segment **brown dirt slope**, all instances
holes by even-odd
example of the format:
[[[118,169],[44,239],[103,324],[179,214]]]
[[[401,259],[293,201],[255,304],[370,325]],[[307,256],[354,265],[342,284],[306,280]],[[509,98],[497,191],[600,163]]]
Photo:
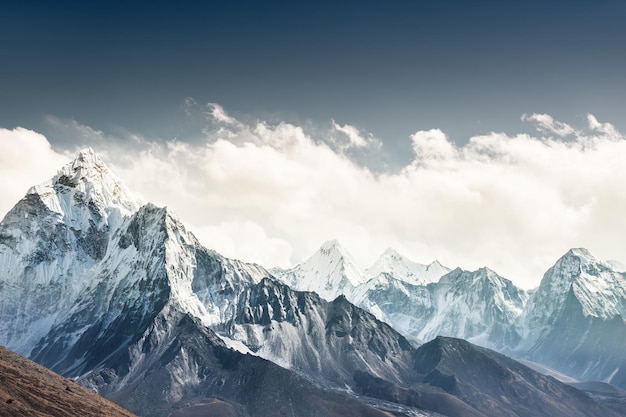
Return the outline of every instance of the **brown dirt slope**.
[[[77,416],[90,417],[135,417],[135,415],[71,381],[66,379],[31,361],[0,346],[0,417],[17,417],[25,416],[32,417],[73,417]]]

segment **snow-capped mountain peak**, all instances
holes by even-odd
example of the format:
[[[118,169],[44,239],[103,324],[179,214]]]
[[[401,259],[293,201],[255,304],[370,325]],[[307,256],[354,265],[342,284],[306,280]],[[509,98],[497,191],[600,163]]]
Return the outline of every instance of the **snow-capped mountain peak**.
[[[590,251],[585,248],[572,248],[562,257],[565,258],[574,257],[585,263],[592,262],[599,262],[593,255]]]
[[[102,160],[90,147],[81,151],[76,158],[61,168],[53,178],[28,190],[27,196],[32,195],[40,198],[45,205],[50,211],[58,213],[66,223],[76,230],[85,230],[95,225],[98,229],[105,224],[111,226],[112,221],[117,226],[123,217],[127,217],[138,210],[141,204],[109,169]]]
[[[427,265],[416,263],[405,257],[392,248],[387,248],[375,263],[365,271],[366,278],[369,279],[376,277],[384,273],[391,275],[395,278],[414,285],[425,285],[429,283],[437,282],[441,277],[450,271],[450,269],[442,265],[437,260]]]
[[[570,249],[545,273],[540,285],[529,301],[529,304],[521,321],[528,332],[534,329],[552,325],[561,315],[566,306],[566,301],[573,296],[582,309],[582,314],[586,317],[595,317],[604,320],[610,319],[618,315],[626,315],[626,279],[622,273],[614,270],[610,263],[599,260],[584,248]]]
[[[348,251],[336,240],[331,240],[324,243],[316,253],[303,263],[290,270],[271,270],[278,278],[293,288],[302,291],[315,291],[323,298],[331,300],[342,294],[347,294],[364,281],[364,273]]]
[[[325,287],[333,287],[339,289],[346,285],[356,286],[363,282],[363,272],[349,252],[336,240],[331,240],[324,243],[317,252],[300,266],[303,270],[312,271],[318,271],[315,275],[319,278],[327,277],[331,278],[325,283]],[[334,297],[344,292],[340,291]],[[311,290],[316,291],[312,287]]]

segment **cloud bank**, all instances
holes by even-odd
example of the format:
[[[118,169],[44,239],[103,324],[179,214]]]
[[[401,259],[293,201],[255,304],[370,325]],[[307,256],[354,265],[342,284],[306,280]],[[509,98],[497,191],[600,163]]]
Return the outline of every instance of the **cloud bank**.
[[[585,246],[599,257],[626,260],[626,192],[626,172],[621,166],[626,157],[626,140],[610,123],[602,123],[589,114],[586,125],[578,129],[540,113],[521,117],[536,127],[539,135],[494,133],[471,137],[464,146],[455,145],[440,129],[420,130],[411,136],[412,162],[396,172],[375,172],[349,156],[349,149],[379,150],[385,144],[357,127],[332,122],[330,129],[314,137],[300,126],[287,123],[243,122],[229,115],[220,105],[209,103],[205,113],[209,119],[201,141],[153,141],[133,135],[132,151],[123,151],[119,141],[111,141],[98,131],[73,148],[54,151],[43,135],[23,129],[0,130],[1,213],[5,213],[30,186],[48,178],[78,147],[93,146],[129,187],[146,200],[171,207],[207,246],[229,256],[272,266],[288,266],[306,259],[326,240],[337,237],[367,268],[388,245],[422,263],[437,259],[449,266],[473,269],[486,265],[525,288],[536,286],[545,270],[571,247]],[[87,127],[75,125],[84,134],[90,133]]]

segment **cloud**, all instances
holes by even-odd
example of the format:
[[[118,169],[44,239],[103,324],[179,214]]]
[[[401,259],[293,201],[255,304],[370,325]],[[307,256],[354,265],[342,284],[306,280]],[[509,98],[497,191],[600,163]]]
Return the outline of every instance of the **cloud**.
[[[348,139],[348,142],[340,144],[340,148],[344,150],[351,147],[358,148],[380,147],[381,143],[371,135],[364,134],[356,127],[348,124],[340,125],[333,120],[332,123],[332,127],[336,133],[338,133]],[[337,135],[334,135],[334,142],[341,142],[341,140],[337,138]]]
[[[207,103],[207,107],[209,110],[209,114],[215,121],[224,123],[229,124],[234,124],[238,121],[227,114],[223,107],[216,103]]]
[[[42,182],[52,177],[60,167],[69,160],[68,155],[54,151],[46,138],[37,132],[18,127],[14,129],[0,129],[0,218],[4,216],[18,200],[22,198],[31,186]]]
[[[587,117],[588,124],[591,130],[598,133],[602,134],[605,139],[614,140],[619,140],[624,139],[622,134],[610,123],[599,123],[595,116],[588,114]]]
[[[448,139],[442,131],[438,129],[433,129],[426,131],[418,131],[410,137],[412,141],[412,147],[416,157],[415,162],[427,163],[430,161],[439,161],[453,159],[457,154],[457,149]]]
[[[524,117],[531,123],[541,122],[555,137],[536,137],[526,134],[493,133],[471,137],[464,146],[455,145],[440,129],[419,130],[409,138],[414,154],[411,162],[396,172],[375,172],[345,155],[325,137],[314,136],[295,124],[235,121],[206,129],[203,142],[141,140],[130,152],[102,140],[97,151],[105,153],[105,160],[131,189],[139,191],[146,200],[170,206],[206,245],[227,255],[271,266],[284,266],[305,260],[326,240],[337,237],[366,268],[390,245],[421,263],[438,259],[447,266],[472,269],[487,265],[526,288],[537,285],[544,271],[571,247],[585,246],[602,258],[625,260],[626,208],[626,172],[621,168],[626,157],[626,139],[611,125],[589,116],[585,127],[574,129],[545,115]],[[28,131],[41,145],[52,164],[56,155],[42,136]],[[334,130],[343,135],[356,132],[333,122]],[[555,129],[563,133],[573,131],[564,139]],[[362,139],[369,134],[356,130]]]
[[[547,133],[552,133],[558,136],[563,137],[579,133],[575,129],[568,124],[556,121],[549,115],[545,114],[538,114],[534,113],[530,115],[523,114],[520,120],[534,122],[538,130]]]

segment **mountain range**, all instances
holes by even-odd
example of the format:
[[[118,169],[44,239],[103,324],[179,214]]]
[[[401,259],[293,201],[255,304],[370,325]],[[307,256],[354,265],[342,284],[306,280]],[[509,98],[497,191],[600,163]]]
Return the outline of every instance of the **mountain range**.
[[[86,149],[45,183],[31,188],[0,223],[0,344],[101,394],[141,416],[189,416],[214,413],[236,416],[294,415],[305,416],[361,415],[365,416],[494,415],[611,416],[623,413],[619,399],[608,402],[603,397],[571,387],[487,348],[547,365],[581,380],[600,379],[622,386],[625,376],[623,340],[624,275],[608,263],[599,261],[583,250],[571,250],[546,273],[540,287],[529,294],[487,268],[476,271],[450,270],[437,262],[422,266],[388,249],[372,267],[363,272],[336,240],[327,243],[308,261],[290,270],[273,270],[227,258],[202,246],[169,209],[139,202],[91,149]]]
[[[352,302],[389,324],[411,340],[420,342],[432,340],[438,335],[461,338],[521,359],[535,361],[581,381],[600,380],[625,388],[626,330],[624,319],[626,311],[626,279],[618,263],[598,260],[588,250],[580,248],[569,250],[545,274],[538,289],[526,292],[487,267],[474,271],[450,270],[435,261],[429,265],[416,264],[391,249],[386,250],[372,267],[357,275],[354,271],[361,271],[347,251],[336,241],[329,241],[307,261],[289,270],[272,270],[276,277],[298,290],[306,282],[306,289],[325,293],[329,299],[343,294]],[[314,287],[313,283],[324,284],[323,289]],[[313,279],[322,275],[322,280]],[[350,279],[343,277],[349,273]]]

